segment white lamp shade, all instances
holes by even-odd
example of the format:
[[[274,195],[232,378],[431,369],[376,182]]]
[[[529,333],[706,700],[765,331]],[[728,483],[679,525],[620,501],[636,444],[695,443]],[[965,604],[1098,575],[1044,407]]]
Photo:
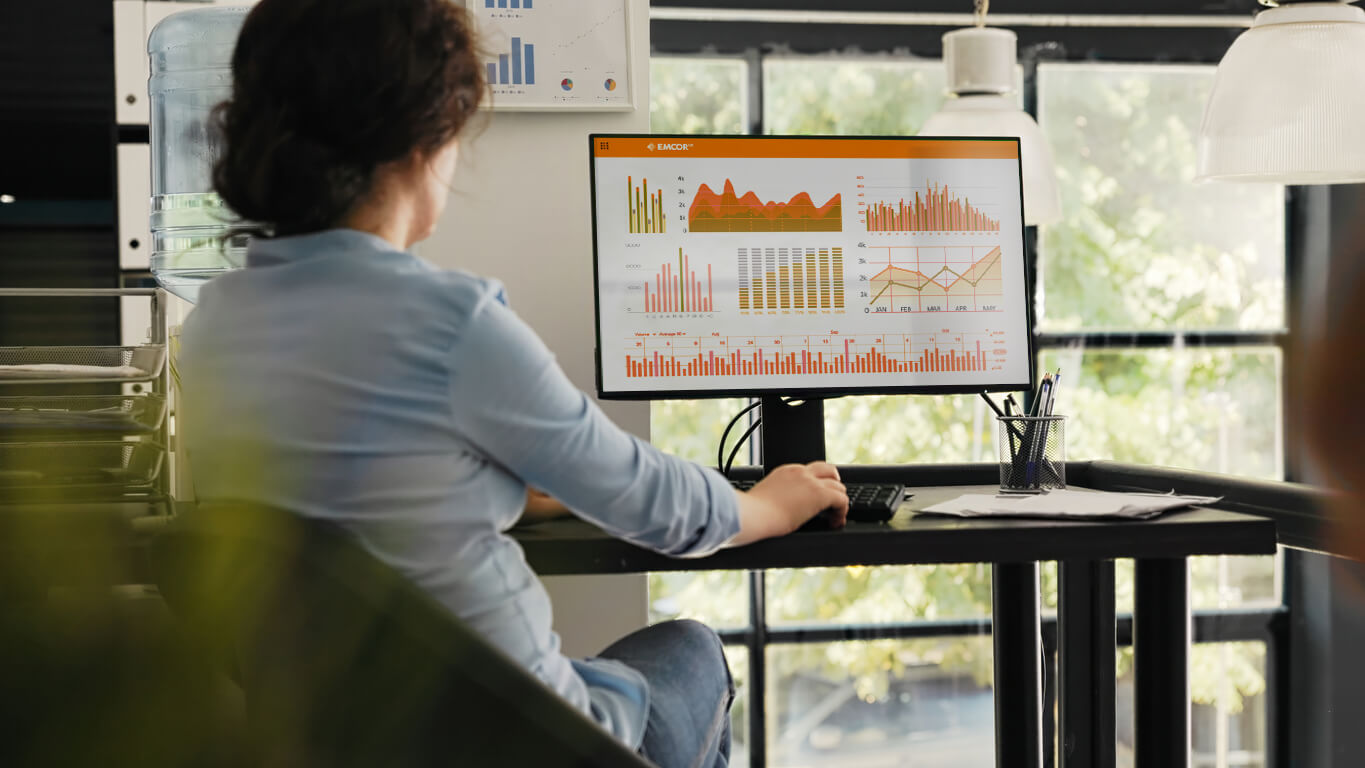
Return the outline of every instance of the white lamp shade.
[[[973,27],[949,31],[942,36],[944,62],[947,73],[949,90],[956,94],[975,93],[1009,94],[1015,91],[1017,36],[1012,30],[986,27]]]
[[[920,135],[949,136],[1015,136],[1020,138],[1023,182],[1024,223],[1028,225],[1048,224],[1061,218],[1061,208],[1053,156],[1040,128],[1032,117],[1018,107],[1012,97],[997,95],[967,95],[958,97],[950,97],[941,109],[927,120],[920,131]]]
[[[942,36],[944,60],[951,96],[937,113],[929,118],[921,129],[920,135],[951,136],[1014,136],[1020,138],[1023,184],[1024,221],[1027,226],[1048,223],[1060,218],[1061,208],[1052,154],[1037,123],[1019,107],[1014,97],[1017,36],[1010,30],[986,27],[973,27],[950,31]]]
[[[1365,181],[1365,142],[1361,141],[1361,128],[1365,123],[1365,10],[1340,2],[1309,2],[1268,9],[1257,16],[1252,27],[1236,39],[1219,66],[1198,137],[1198,180],[1268,181],[1289,184],[1315,184]]]

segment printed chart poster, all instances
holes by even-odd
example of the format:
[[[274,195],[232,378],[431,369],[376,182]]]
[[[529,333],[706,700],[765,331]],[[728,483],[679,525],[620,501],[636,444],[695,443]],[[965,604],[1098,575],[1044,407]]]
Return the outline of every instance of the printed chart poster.
[[[628,42],[629,0],[468,0],[468,5],[478,24],[483,47],[487,55],[485,76],[492,90],[492,108],[501,110],[587,109],[632,109]]]

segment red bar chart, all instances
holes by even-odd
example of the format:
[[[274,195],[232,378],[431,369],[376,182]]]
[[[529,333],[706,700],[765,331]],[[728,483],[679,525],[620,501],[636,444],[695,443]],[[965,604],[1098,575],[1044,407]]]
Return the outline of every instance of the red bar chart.
[[[865,224],[867,232],[997,232],[1001,229],[999,220],[986,215],[979,207],[971,204],[967,198],[951,193],[946,184],[942,187],[927,184],[922,196],[918,190],[908,199],[903,197],[896,201],[880,201],[869,204],[865,212]]]
[[[690,262],[690,257],[679,247],[677,264],[666,262],[661,265],[652,282],[644,282],[644,310],[649,313],[708,313],[714,311],[714,303],[711,264],[705,266],[704,283],[699,272],[700,264],[695,269]]]
[[[999,371],[1005,366],[1008,356],[1001,331],[973,334],[895,334],[891,335],[754,337],[750,336],[657,336],[645,333],[629,339],[624,364],[626,378],[854,374],[922,374]]]

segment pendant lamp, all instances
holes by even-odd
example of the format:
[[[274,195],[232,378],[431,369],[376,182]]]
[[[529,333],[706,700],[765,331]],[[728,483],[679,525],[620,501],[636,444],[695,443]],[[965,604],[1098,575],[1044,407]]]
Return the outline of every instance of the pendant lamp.
[[[942,36],[943,54],[950,94],[942,108],[925,122],[919,134],[942,136],[1015,136],[1021,139],[1024,216],[1026,225],[1044,224],[1060,218],[1061,209],[1052,153],[1037,123],[1019,107],[1016,92],[1016,67],[1017,36],[1011,30],[984,27],[984,2],[977,9],[978,27],[953,30]]]
[[[1236,39],[1219,64],[1198,137],[1198,180],[1264,181],[1290,185],[1365,182],[1365,145],[1360,129],[1365,122],[1365,11],[1347,2],[1282,2],[1258,14],[1250,28]]]

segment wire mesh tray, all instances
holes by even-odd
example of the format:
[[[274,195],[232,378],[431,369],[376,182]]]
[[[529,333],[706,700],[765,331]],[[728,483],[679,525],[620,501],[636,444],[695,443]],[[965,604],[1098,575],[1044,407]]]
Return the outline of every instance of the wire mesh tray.
[[[149,489],[155,484],[165,460],[165,447],[153,442],[102,441],[98,442],[48,442],[0,443],[0,497],[42,500],[54,496],[116,495],[124,492]]]
[[[91,438],[151,434],[159,430],[165,420],[167,409],[165,397],[153,394],[137,395],[41,396],[15,397],[0,396],[0,440],[24,439],[29,441],[48,436],[85,436]]]
[[[160,375],[166,359],[165,345],[143,345],[139,346],[42,346],[0,347],[0,384],[49,384],[150,381]]]

